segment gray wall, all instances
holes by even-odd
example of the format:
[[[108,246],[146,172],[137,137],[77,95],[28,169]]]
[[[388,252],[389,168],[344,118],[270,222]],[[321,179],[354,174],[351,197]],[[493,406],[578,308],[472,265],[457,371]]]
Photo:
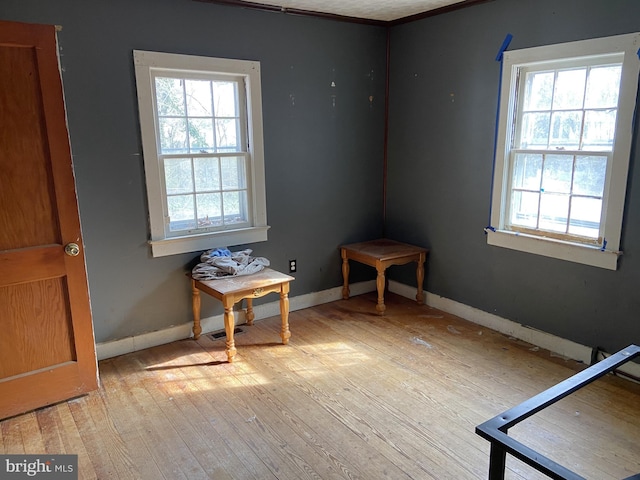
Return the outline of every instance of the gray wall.
[[[638,167],[637,126],[631,163],[622,241],[623,256],[618,271],[610,271],[486,245],[483,229],[488,223],[499,73],[496,55],[507,33],[513,34],[512,49],[640,31],[640,2],[635,0],[497,0],[392,28],[391,41],[391,92],[387,220],[386,231],[389,236],[430,247],[426,288],[431,292],[532,327],[590,346],[598,346],[613,351],[640,340],[640,171]],[[396,280],[415,286],[414,274],[409,267],[394,267],[392,274]]]
[[[261,61],[269,241],[247,246],[228,246],[234,249],[253,248],[254,254],[270,258],[273,267],[287,272],[288,259],[298,259],[298,272],[291,286],[291,297],[341,285],[340,259],[337,247],[342,243],[381,236],[382,230],[382,182],[386,29],[318,19],[221,6],[187,0],[1,0],[0,19],[62,25],[58,36],[69,127],[83,231],[96,338],[99,343],[191,321],[190,291],[184,272],[195,263],[198,253],[151,259],[147,242],[148,236],[146,196],[132,54],[134,49],[256,60]],[[203,317],[223,312],[217,302],[204,301]],[[355,272],[356,281],[368,272]],[[336,95],[335,109],[330,97]]]
[[[341,285],[340,262],[336,247],[341,243],[379,237],[382,233],[382,163],[383,159],[385,28],[381,28],[181,0],[3,0],[0,6],[1,19],[62,25],[59,39],[68,117],[84,236],[96,336],[98,343],[186,322],[191,320],[190,293],[183,273],[194,263],[197,253],[153,259],[149,256],[146,200],[131,50],[138,49],[259,60],[262,65],[269,241],[249,246],[256,254],[269,258],[276,269],[286,270],[288,258],[296,258],[300,267],[290,295],[299,295]],[[390,130],[386,235],[430,247],[426,281],[428,291],[583,344],[613,350],[640,340],[639,306],[640,262],[640,174],[634,147],[627,199],[620,268],[614,272],[488,246],[482,229],[488,221],[499,64],[494,59],[506,33],[513,33],[512,49],[640,30],[640,3],[635,0],[498,0],[392,28]],[[391,267],[390,277],[415,286],[413,267]],[[374,277],[369,268],[352,268],[354,280]],[[204,302],[203,316],[222,312],[216,302]],[[336,108],[332,107],[330,82],[336,81]]]

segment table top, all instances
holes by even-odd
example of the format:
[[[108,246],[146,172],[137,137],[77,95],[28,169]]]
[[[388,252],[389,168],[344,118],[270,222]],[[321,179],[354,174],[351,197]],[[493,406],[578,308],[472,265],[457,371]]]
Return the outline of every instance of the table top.
[[[253,274],[247,275],[229,276],[211,280],[201,280],[193,279],[198,283],[202,284],[224,295],[235,292],[251,289],[262,288],[295,280],[296,278],[268,268],[266,268],[261,271]]]
[[[388,239],[377,239],[369,241],[343,245],[340,248],[347,251],[364,255],[381,260],[385,260],[417,254],[426,253],[428,249]]]

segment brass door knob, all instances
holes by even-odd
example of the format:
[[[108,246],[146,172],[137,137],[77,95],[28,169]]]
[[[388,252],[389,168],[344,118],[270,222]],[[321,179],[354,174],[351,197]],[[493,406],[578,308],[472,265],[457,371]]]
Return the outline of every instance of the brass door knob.
[[[74,243],[70,243],[65,246],[65,253],[70,256],[76,256],[79,254],[80,250],[78,244]]]

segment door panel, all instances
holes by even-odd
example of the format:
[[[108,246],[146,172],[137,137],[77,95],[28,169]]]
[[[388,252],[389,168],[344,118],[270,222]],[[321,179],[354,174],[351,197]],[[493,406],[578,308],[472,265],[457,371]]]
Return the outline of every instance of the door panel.
[[[67,307],[67,289],[63,278],[54,278],[39,281],[7,286],[0,289],[0,318],[4,318],[3,331],[11,331],[11,335],[1,335],[0,340],[0,349],[3,353],[3,361],[0,365],[0,378],[6,378],[70,361],[76,360],[75,349],[72,342],[72,328],[69,309]],[[16,342],[17,337],[20,341]]]
[[[97,388],[97,372],[93,332],[82,240],[57,54],[55,27],[0,21],[0,190],[0,354],[0,419],[82,394]],[[67,242],[79,245],[79,254],[73,257],[64,253]]]

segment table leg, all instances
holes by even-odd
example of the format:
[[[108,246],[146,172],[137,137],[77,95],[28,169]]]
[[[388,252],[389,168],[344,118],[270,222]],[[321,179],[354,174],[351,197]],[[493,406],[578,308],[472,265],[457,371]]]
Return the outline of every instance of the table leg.
[[[253,323],[255,317],[252,304],[252,298],[246,298],[247,305],[246,310],[245,316],[247,323],[250,327]]]
[[[350,291],[348,286],[349,276],[349,264],[345,249],[341,249],[342,262],[342,266],[343,284],[342,295],[345,300],[349,298]]]
[[[200,292],[196,285],[195,280],[191,279],[192,295],[192,299],[193,321],[193,329],[194,339],[198,339],[200,336],[202,330],[200,322],[201,301],[200,296]]]
[[[376,308],[379,315],[383,315],[386,309],[384,302],[385,280],[385,270],[384,266],[379,265],[376,267],[377,271],[377,277],[376,282],[378,297]]]
[[[417,303],[421,305],[424,304],[423,284],[424,278],[424,264],[426,257],[426,253],[421,253],[419,257],[417,268],[417,293],[416,297]]]
[[[289,341],[291,334],[289,328],[288,318],[289,314],[289,300],[288,296],[289,290],[289,283],[287,282],[282,284],[281,288],[280,297],[280,306],[281,318],[282,322],[281,333],[282,343],[286,345]]]
[[[235,347],[234,332],[235,325],[233,307],[233,299],[223,297],[224,313],[224,322],[226,337],[226,353],[228,358],[228,362],[232,363],[237,351]]]

